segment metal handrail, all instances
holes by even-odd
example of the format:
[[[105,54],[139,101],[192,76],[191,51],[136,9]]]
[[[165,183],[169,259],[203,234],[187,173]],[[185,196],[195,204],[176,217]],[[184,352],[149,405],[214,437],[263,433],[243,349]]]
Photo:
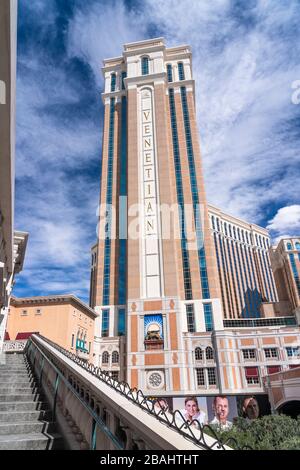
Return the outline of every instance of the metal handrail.
[[[52,414],[52,421],[55,422],[55,415],[57,399],[58,389],[60,382],[63,382],[64,384],[76,397],[84,408],[86,409],[93,419],[92,425],[91,438],[92,445],[91,446],[92,450],[95,450],[96,440],[96,427],[98,426],[101,430],[114,444],[119,450],[123,450],[124,446],[109,429],[104,422],[86,402],[82,399],[80,395],[73,387],[63,375],[59,370],[41,349],[31,337],[29,341],[26,346],[25,353],[31,363],[30,350],[31,346],[36,347],[33,364],[34,366],[36,351],[38,350],[42,357],[41,365],[42,363],[39,379],[40,385],[42,381],[42,374],[45,360],[54,369],[56,373],[54,388],[55,391],[54,398]]]
[[[190,422],[186,421],[182,413],[178,409],[173,413],[164,410],[159,406],[157,406],[147,398],[141,390],[136,388],[131,388],[127,382],[119,382],[111,378],[108,371],[105,371],[98,367],[81,359],[69,351],[41,335],[34,335],[40,338],[95,377],[112,388],[119,393],[162,422],[166,424],[171,428],[190,440],[195,444],[207,450],[218,449],[226,450],[226,446],[234,443],[236,449],[243,450],[252,450],[251,446],[244,446],[240,449],[236,440],[230,437],[226,441],[222,442],[219,436],[214,428],[207,424],[203,425],[196,419]],[[207,439],[208,437],[215,439],[214,443],[210,444]]]

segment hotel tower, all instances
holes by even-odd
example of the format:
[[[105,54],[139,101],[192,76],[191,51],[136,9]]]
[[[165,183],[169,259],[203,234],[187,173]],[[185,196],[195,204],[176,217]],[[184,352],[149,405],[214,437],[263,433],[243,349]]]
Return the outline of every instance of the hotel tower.
[[[234,393],[256,392],[262,393],[260,366],[267,367],[262,357],[264,346],[284,349],[289,342],[295,343],[295,332],[299,331],[293,313],[265,315],[262,305],[277,303],[278,297],[269,259],[269,237],[267,231],[222,213],[219,209],[207,206],[195,109],[195,84],[192,71],[192,54],[189,46],[166,48],[162,38],[124,45],[123,56],[104,60],[104,122],[98,240],[92,251],[90,304],[98,313],[95,330],[94,363],[111,371],[112,375],[141,389],[150,396],[171,395]],[[248,356],[242,353],[242,348],[262,351]]]

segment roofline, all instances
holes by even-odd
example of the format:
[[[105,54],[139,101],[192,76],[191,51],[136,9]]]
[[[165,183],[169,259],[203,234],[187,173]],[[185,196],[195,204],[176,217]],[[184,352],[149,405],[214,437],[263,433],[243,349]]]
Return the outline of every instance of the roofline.
[[[262,227],[257,224],[249,222],[236,216],[232,215],[216,206],[212,204],[208,203],[208,212],[211,208],[212,212],[214,210],[218,211],[227,216],[233,219],[251,227],[253,230],[253,228],[257,228],[261,231],[265,232],[267,236],[270,236],[269,233],[268,229],[264,228],[266,227]]]
[[[49,304],[58,302],[65,303],[72,303],[79,307],[83,309],[91,316],[95,318],[98,318],[98,313],[82,301],[77,297],[72,294],[63,294],[59,295],[45,296],[41,296],[23,297],[19,298],[12,296],[11,299],[11,306],[18,306],[28,304],[39,304],[43,303],[45,304],[49,303]]]

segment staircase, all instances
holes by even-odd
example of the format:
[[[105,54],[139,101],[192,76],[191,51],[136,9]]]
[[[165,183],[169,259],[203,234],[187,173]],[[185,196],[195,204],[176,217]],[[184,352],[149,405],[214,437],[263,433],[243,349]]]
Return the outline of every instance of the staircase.
[[[32,450],[63,449],[63,441],[61,436],[55,432],[55,424],[50,422],[51,418],[51,413],[42,393],[39,389],[33,376],[25,355],[21,354],[5,354],[0,364],[0,450]]]

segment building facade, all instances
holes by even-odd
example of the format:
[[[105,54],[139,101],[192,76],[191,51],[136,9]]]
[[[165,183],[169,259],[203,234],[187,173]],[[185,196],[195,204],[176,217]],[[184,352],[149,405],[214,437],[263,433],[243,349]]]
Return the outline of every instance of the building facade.
[[[261,303],[278,302],[278,296],[269,258],[270,238],[267,230],[227,214],[213,206],[209,206],[209,214],[216,252],[221,290],[224,319],[253,318],[261,316]]]
[[[2,348],[11,293],[14,281],[14,276],[22,270],[28,236],[28,233],[15,231],[14,224],[15,148],[15,100],[16,66],[17,24],[17,0],[2,0],[0,4],[0,353]]]
[[[14,341],[26,339],[33,333],[38,333],[77,355],[91,363],[93,360],[94,325],[97,314],[89,307],[76,297],[72,295],[57,295],[53,296],[21,298],[12,297],[8,317],[6,332],[6,341]]]
[[[280,303],[285,305],[287,310],[291,313],[294,313],[300,319],[300,238],[292,238],[290,239],[282,239],[279,243],[277,247],[272,247],[270,250],[270,256],[273,270],[278,292]]]
[[[296,354],[291,357],[290,348],[298,349],[300,344],[299,327],[293,313],[270,310],[269,305],[278,304],[279,298],[270,263],[268,231],[231,216],[212,206],[208,206],[206,201],[195,109],[195,84],[192,73],[192,55],[189,46],[166,48],[162,38],[124,45],[123,56],[104,61],[104,121],[99,230],[98,240],[92,249],[90,305],[100,314],[95,323],[94,364],[114,372],[115,377],[143,390],[148,396],[181,397],[194,394],[204,397],[225,394],[235,396],[246,394],[261,394],[265,392],[262,378],[269,373],[289,368],[300,360]]]

